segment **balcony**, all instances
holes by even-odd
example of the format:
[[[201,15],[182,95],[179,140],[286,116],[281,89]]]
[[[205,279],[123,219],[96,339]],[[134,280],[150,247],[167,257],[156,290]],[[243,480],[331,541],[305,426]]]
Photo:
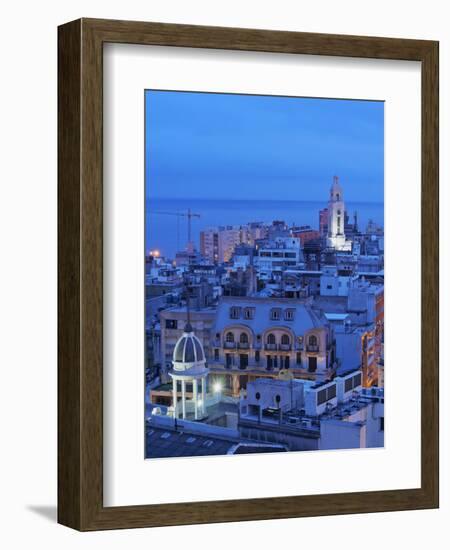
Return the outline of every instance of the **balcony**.
[[[280,344],[279,347],[280,351],[290,351],[291,349],[291,344]]]
[[[319,346],[317,345],[307,345],[307,351],[310,352],[319,352]]]
[[[224,342],[224,348],[227,349],[235,349],[236,347],[236,343],[234,342]]]
[[[242,349],[247,350],[249,349],[249,343],[247,342],[239,342],[237,345],[238,349]]]
[[[265,346],[265,350],[271,351],[275,351],[277,349],[277,345],[276,344],[272,344],[266,343]]]

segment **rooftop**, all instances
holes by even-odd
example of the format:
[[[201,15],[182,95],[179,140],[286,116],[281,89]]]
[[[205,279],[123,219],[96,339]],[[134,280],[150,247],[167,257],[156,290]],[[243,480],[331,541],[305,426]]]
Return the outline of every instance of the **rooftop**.
[[[207,435],[195,435],[182,431],[178,431],[150,426],[146,426],[146,458],[163,458],[189,456],[222,455],[227,454],[230,449],[236,444],[236,441],[230,439],[214,437]]]

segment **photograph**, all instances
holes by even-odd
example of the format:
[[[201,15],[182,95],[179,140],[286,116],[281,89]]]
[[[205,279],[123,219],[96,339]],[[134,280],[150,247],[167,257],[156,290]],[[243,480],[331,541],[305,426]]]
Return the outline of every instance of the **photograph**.
[[[145,311],[146,349],[145,378],[145,457],[149,459],[194,456],[384,447],[384,102],[377,101],[155,90],[145,90]]]

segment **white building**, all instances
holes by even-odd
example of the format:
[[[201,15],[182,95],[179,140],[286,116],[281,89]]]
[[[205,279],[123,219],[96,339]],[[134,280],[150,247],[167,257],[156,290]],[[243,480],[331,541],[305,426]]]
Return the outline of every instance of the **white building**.
[[[329,266],[327,265],[323,267],[322,274],[320,278],[320,296],[348,296],[349,291],[353,284],[353,282],[357,280],[357,276],[349,275],[343,275],[339,274],[338,268],[333,265]]]
[[[345,207],[343,197],[343,191],[337,176],[333,176],[333,183],[330,190],[330,197],[328,205],[328,226],[327,247],[330,248],[341,251],[351,251],[352,242],[345,237]]]
[[[257,255],[254,259],[254,265],[258,272],[259,277],[264,280],[270,279],[277,273],[281,274],[284,270],[295,268],[304,269],[304,262],[303,253],[300,239],[295,237],[277,237],[272,241],[263,246],[259,247],[257,251]]]
[[[279,380],[258,379],[249,383],[240,400],[239,428],[241,437],[263,442],[268,442],[283,445],[290,450],[344,449],[370,447],[382,447],[384,443],[384,393],[382,389],[373,388],[368,390],[362,388],[362,373],[357,369],[333,380],[319,383],[303,380]]]

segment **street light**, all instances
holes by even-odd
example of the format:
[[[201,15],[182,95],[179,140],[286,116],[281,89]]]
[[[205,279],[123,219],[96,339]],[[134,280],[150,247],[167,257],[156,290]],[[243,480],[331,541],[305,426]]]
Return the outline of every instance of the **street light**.
[[[213,389],[214,393],[220,393],[222,389],[222,386],[220,382],[216,382],[215,384],[214,382]]]

